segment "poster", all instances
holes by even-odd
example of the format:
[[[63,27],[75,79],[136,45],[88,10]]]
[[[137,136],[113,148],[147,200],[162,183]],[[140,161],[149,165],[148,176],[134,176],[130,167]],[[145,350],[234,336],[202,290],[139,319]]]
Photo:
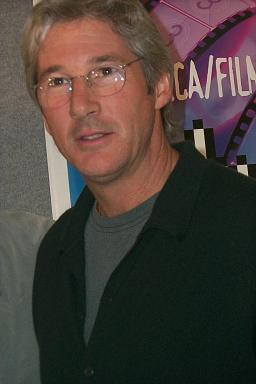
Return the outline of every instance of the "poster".
[[[174,107],[184,103],[184,129],[185,139],[194,141],[198,149],[208,158],[214,158],[226,166],[232,167],[245,174],[256,177],[256,59],[256,1],[244,0],[201,0],[195,1],[161,0],[159,1],[143,1],[145,5],[154,17],[159,19],[169,34],[170,42],[170,49],[178,52],[179,58],[174,65],[174,78],[175,88],[173,100]]]

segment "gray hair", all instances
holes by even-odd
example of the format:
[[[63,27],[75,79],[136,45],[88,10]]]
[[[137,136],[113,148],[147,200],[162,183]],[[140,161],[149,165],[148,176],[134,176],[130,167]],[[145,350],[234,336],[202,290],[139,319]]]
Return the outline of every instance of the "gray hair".
[[[86,17],[100,20],[109,23],[114,32],[123,37],[132,53],[139,57],[145,58],[141,62],[147,84],[149,93],[153,93],[155,85],[162,73],[170,73],[170,83],[172,86],[173,70],[173,66],[170,57],[169,51],[152,19],[139,0],[41,0],[34,8],[32,13],[25,25],[22,38],[22,54],[25,70],[27,88],[32,99],[37,102],[35,91],[35,85],[37,82],[37,61],[40,45],[44,39],[48,31],[55,23],[62,22],[67,22]],[[171,109],[171,103],[169,103],[161,109],[161,113],[163,125],[168,136],[172,136]]]

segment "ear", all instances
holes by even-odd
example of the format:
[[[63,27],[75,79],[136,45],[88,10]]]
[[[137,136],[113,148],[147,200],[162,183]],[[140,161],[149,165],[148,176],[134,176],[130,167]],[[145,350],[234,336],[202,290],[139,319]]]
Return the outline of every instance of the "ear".
[[[164,107],[164,106],[170,102],[172,94],[172,89],[170,75],[169,73],[163,73],[157,82],[155,88],[155,110],[159,110]]]

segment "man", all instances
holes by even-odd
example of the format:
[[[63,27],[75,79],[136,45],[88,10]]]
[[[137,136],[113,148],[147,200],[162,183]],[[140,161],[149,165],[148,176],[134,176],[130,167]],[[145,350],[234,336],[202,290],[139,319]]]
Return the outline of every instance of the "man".
[[[0,212],[0,236],[1,240],[0,249],[0,357],[0,384],[26,384],[31,383],[36,384],[40,384],[39,361],[38,348],[34,331],[32,317],[32,285],[36,256],[39,245],[42,238],[51,225],[51,220],[47,218],[25,212],[7,211]]]
[[[256,371],[254,330],[255,283],[256,185],[254,181],[206,160],[189,144],[170,146],[168,139],[170,126],[171,66],[168,51],[142,5],[136,0],[43,0],[35,8],[24,31],[23,54],[29,91],[40,107],[48,130],[62,154],[84,175],[87,185],[74,208],[66,212],[50,230],[43,241],[38,255],[34,286],[34,322],[40,349],[41,378],[43,384],[63,383],[160,384],[186,384],[255,383]]]

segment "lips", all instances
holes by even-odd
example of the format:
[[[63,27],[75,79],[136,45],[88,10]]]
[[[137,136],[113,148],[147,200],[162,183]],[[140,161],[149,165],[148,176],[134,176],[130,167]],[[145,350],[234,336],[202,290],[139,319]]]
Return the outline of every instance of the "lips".
[[[78,142],[83,143],[99,143],[110,135],[111,135],[111,132],[90,132],[92,133],[81,134],[77,139]]]
[[[86,135],[85,135],[79,138],[79,140],[86,141],[90,141],[98,139],[103,137],[104,136],[106,135],[102,133],[96,133],[98,134]]]

